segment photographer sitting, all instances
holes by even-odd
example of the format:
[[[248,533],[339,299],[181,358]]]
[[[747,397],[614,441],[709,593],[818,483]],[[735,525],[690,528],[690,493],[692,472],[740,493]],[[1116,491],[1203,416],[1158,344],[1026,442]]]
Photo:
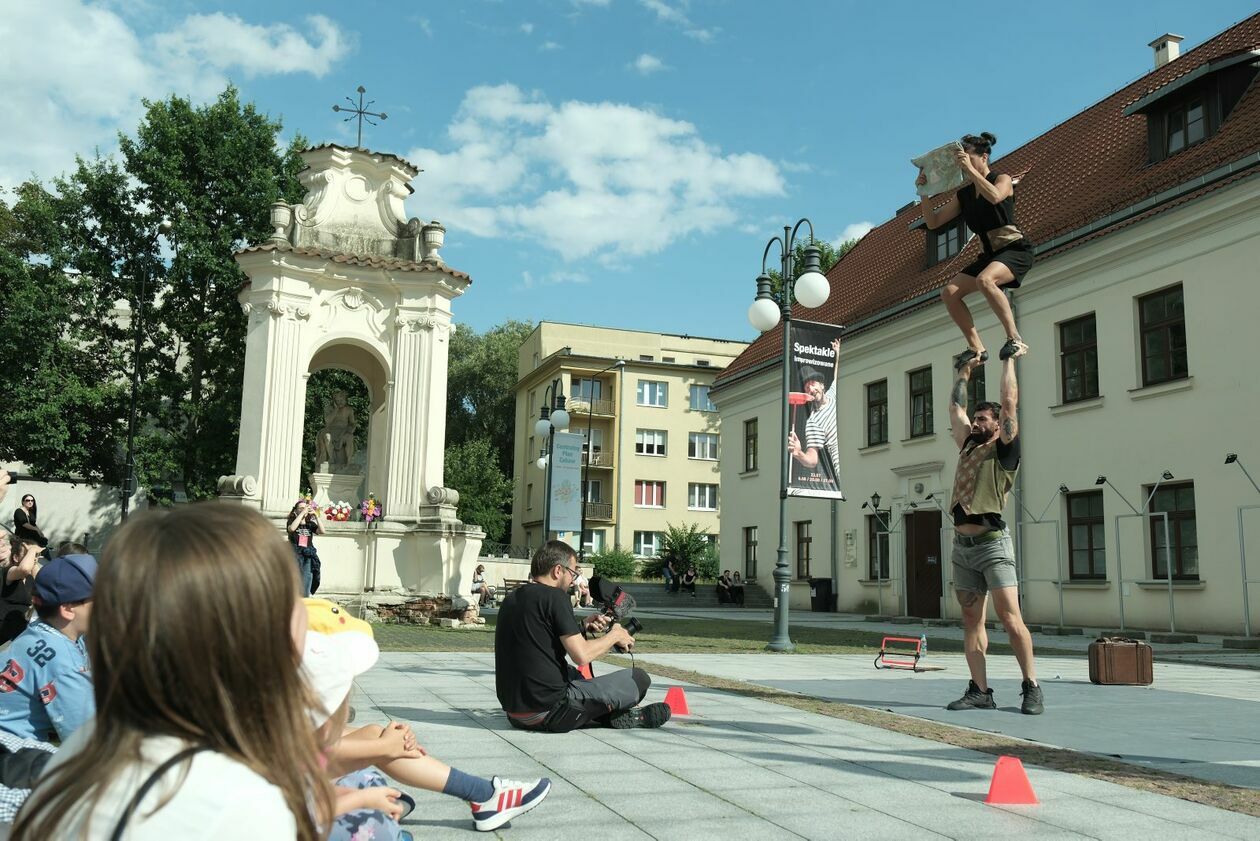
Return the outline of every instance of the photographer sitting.
[[[579,573],[575,551],[565,542],[553,540],[544,544],[532,557],[531,582],[514,590],[505,599],[500,610],[495,637],[496,687],[500,703],[515,728],[548,732],[566,732],[591,724],[616,728],[659,727],[670,718],[670,708],[662,702],[638,707],[651,683],[648,674],[639,668],[625,669],[586,681],[565,660],[566,653],[580,667],[605,655],[614,645],[632,649],[635,640],[626,630],[603,615],[589,616],[580,627],[566,592]],[[588,640],[583,634],[607,631],[606,635]]]

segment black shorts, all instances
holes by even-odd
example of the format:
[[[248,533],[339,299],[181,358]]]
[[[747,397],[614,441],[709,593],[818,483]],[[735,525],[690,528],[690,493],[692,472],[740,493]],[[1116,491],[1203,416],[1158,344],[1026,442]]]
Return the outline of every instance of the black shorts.
[[[1000,250],[993,254],[982,253],[977,259],[959,272],[976,278],[990,263],[997,262],[1008,267],[1014,276],[1013,281],[1005,284],[1001,284],[1003,288],[1015,289],[1020,287],[1023,277],[1033,265],[1034,258],[1031,246],[1021,243],[1016,243]]]

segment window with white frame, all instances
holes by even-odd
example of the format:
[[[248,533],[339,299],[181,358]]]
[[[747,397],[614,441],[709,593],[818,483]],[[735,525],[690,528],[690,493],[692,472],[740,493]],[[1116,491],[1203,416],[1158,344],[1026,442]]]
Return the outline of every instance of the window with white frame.
[[[665,507],[665,482],[653,480],[636,480],[634,503],[636,507],[646,507],[661,508]]]
[[[634,531],[634,546],[633,551],[636,556],[643,557],[654,557],[659,554],[661,542],[660,533],[653,531]]]
[[[709,385],[694,384],[690,386],[690,408],[697,411],[716,412],[718,407],[711,401],[709,395],[710,389]]]
[[[637,404],[641,406],[668,407],[668,383],[662,381],[638,380],[636,392]]]
[[[717,510],[717,496],[718,484],[689,483],[688,494],[688,509],[695,510],[713,511]]]
[[[661,456],[666,455],[667,432],[663,430],[643,429],[637,429],[635,437],[635,454]]]
[[[597,379],[589,378],[574,378],[572,385],[572,399],[583,401],[597,400],[602,399],[602,381]]]
[[[601,552],[605,549],[606,543],[606,529],[588,530],[583,532],[582,548],[587,555]]]
[[[584,501],[590,503],[598,503],[602,502],[602,480],[590,480],[582,482]]]
[[[706,433],[690,432],[688,443],[688,457],[693,459],[712,460],[718,460],[718,451],[719,435],[715,433]]]
[[[588,455],[588,446],[587,435],[589,431],[590,437],[589,443],[592,452],[597,455],[601,453],[603,448],[602,437],[603,439],[603,429],[595,428],[588,429],[584,428],[579,431],[583,439],[582,448],[582,453],[584,457]]]

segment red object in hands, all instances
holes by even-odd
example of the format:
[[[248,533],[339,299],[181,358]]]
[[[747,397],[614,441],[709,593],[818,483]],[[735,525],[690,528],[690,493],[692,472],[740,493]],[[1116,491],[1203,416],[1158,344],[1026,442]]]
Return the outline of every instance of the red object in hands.
[[[807,404],[809,401],[809,395],[803,392],[788,392],[788,403],[792,406],[798,406]]]

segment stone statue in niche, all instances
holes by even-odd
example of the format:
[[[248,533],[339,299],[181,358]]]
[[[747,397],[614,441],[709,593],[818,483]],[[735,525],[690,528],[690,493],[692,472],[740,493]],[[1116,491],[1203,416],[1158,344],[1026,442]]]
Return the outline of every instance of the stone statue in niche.
[[[333,470],[350,466],[356,452],[355,435],[357,424],[353,410],[347,403],[347,397],[344,391],[338,390],[332,394],[332,403],[325,406],[325,424],[316,437],[316,463],[325,473],[328,469],[322,465],[329,465]]]

